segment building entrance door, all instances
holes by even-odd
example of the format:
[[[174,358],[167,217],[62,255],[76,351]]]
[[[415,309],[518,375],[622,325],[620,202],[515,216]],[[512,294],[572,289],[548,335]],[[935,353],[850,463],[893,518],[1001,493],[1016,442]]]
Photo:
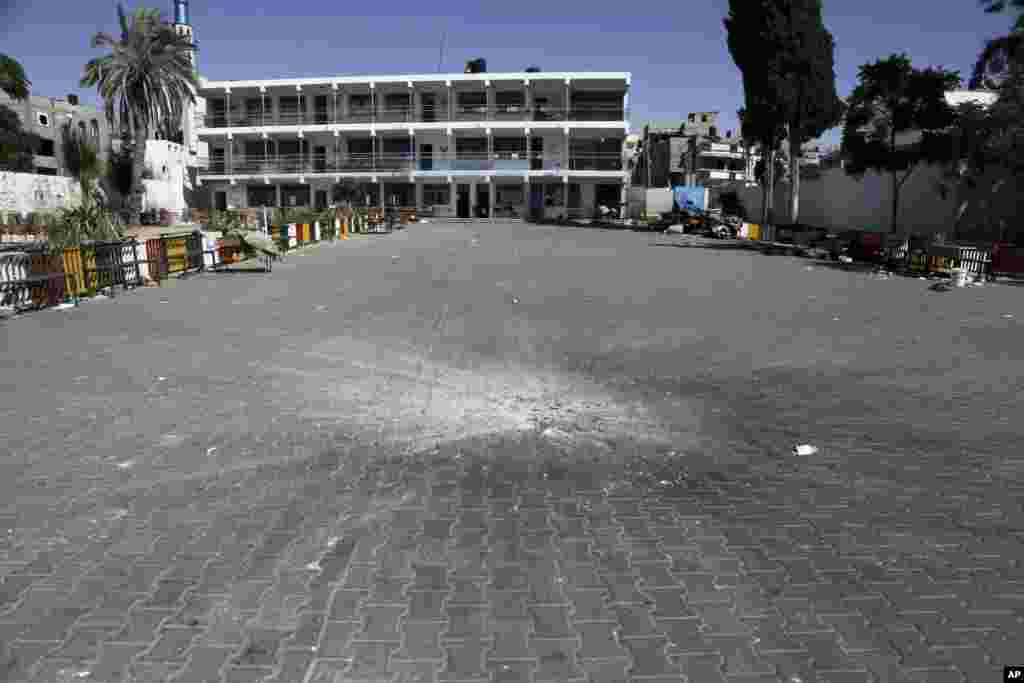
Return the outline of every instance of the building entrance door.
[[[476,206],[477,210],[477,217],[484,218],[490,217],[490,188],[488,184],[477,184],[477,202]]]
[[[459,184],[457,187],[457,218],[470,218],[470,186],[467,184]]]

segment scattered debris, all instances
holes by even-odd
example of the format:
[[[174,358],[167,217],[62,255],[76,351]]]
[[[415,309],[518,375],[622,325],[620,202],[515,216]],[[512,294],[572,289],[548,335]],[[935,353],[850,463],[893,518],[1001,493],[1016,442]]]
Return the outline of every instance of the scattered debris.
[[[819,449],[812,445],[806,444],[797,445],[794,449],[794,454],[801,456],[808,456],[813,455],[817,453]]]

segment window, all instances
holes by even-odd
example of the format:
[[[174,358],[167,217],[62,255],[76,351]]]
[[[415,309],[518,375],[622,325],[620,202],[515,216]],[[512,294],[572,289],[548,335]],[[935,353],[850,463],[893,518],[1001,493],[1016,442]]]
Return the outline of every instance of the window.
[[[426,184],[423,190],[423,203],[425,207],[441,205],[446,207],[450,202],[450,186],[446,184],[440,184],[434,185]]]
[[[410,96],[407,94],[387,94],[385,97],[385,109],[389,111],[404,111],[411,107],[411,103]]]
[[[42,127],[50,127],[50,119],[48,114],[41,112],[36,112],[37,124]]]
[[[269,206],[272,207],[276,205],[276,187],[272,185],[250,185],[247,189],[247,203],[249,207]]]
[[[93,138],[98,140],[100,135],[99,122],[95,119],[91,121],[91,130]]]
[[[50,157],[55,157],[55,145],[53,140],[43,138],[37,152],[37,156]]]
[[[78,124],[79,134],[82,139],[86,139],[86,125],[84,121],[79,121]]]
[[[496,185],[496,204],[501,205],[515,205],[522,204],[525,200],[523,185]]]
[[[485,158],[487,154],[487,142],[486,138],[456,138],[456,158],[459,159],[463,158],[470,159],[476,158],[481,159]]]

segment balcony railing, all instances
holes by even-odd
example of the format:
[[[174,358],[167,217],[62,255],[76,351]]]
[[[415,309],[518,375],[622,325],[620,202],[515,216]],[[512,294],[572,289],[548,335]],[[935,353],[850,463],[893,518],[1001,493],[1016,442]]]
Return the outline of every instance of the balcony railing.
[[[468,154],[458,155],[454,160],[429,157],[414,158],[408,154],[380,154],[350,153],[339,159],[328,159],[325,155],[309,154],[301,155],[237,156],[229,162],[221,157],[200,159],[199,172],[200,176],[303,174],[327,174],[373,172],[407,174],[415,171],[430,175],[492,173],[500,175],[522,175],[531,171],[541,171],[557,175],[566,170],[579,171],[622,171],[621,159],[608,156],[575,156],[570,158],[567,169],[561,157],[530,154],[501,153],[489,155]]]
[[[385,108],[381,106],[375,113],[369,108],[350,108],[348,112],[319,110],[299,112],[293,111],[269,111],[257,114],[232,112],[210,114],[196,119],[197,126],[210,129],[236,127],[284,126],[377,123],[399,123],[465,121],[625,121],[628,112],[624,107],[604,106],[574,106],[570,108],[553,105],[538,105],[531,107],[512,105],[485,106],[455,104],[450,113],[448,106],[442,105],[420,107],[419,111],[412,107]]]
[[[622,171],[624,167],[621,154],[596,154],[594,155],[573,155],[570,159],[570,170],[575,171]]]

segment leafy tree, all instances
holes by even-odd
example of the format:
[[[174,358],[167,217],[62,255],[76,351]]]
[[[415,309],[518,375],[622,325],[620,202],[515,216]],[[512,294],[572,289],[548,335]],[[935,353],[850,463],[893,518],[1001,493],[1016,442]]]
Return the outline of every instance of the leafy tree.
[[[787,178],[788,166],[788,156],[785,150],[779,149],[771,157],[772,165],[771,169],[768,164],[768,160],[763,156],[757,161],[754,167],[754,172],[755,180],[765,189],[770,187],[773,191],[779,183]]]
[[[1024,66],[1024,0],[981,0],[981,4],[987,13],[997,13],[1012,9],[1018,12],[1017,18],[1009,34],[986,41],[985,47],[978,57],[970,83],[970,88],[981,88],[996,89],[1010,74],[1011,69]]]
[[[940,163],[949,160],[951,152],[948,130],[955,122],[955,113],[945,100],[945,93],[960,86],[958,73],[938,68],[916,69],[905,54],[894,54],[887,58],[863,65],[859,70],[858,83],[847,102],[849,107],[843,132],[842,145],[846,174],[861,178],[868,170],[890,173],[892,178],[892,206],[891,211],[893,231],[900,240],[904,237],[898,219],[900,191],[916,167],[924,163]]]
[[[136,222],[140,216],[144,191],[142,175],[145,164],[146,139],[166,122],[180,120],[188,104],[194,103],[198,84],[190,57],[193,46],[187,37],[178,35],[170,24],[162,19],[158,10],[140,8],[128,16],[122,6],[118,6],[118,17],[121,33],[119,38],[100,32],[92,40],[93,47],[110,49],[109,54],[90,60],[85,66],[81,84],[87,87],[96,87],[105,104],[107,118],[113,128],[127,127],[133,141],[131,219]]]
[[[31,84],[21,64],[16,60],[5,54],[0,54],[0,90],[7,94],[10,98],[16,101],[23,101],[29,97]]]
[[[762,189],[762,213],[761,220],[763,224],[771,224],[773,220],[774,189],[782,175],[778,162],[781,152],[779,148],[785,134],[784,124],[772,104],[762,99],[757,91],[748,91],[745,87],[747,106],[738,112],[741,124],[741,136],[751,144],[759,148],[761,159],[755,169],[755,176]]]
[[[1001,12],[1011,8],[1019,12],[1010,34],[988,42],[980,55],[970,84],[972,88],[984,88],[991,91],[996,100],[988,105],[973,102],[957,107],[956,125],[952,129],[952,159],[938,188],[943,198],[957,194],[957,207],[954,219],[954,232],[959,232],[961,222],[971,204],[981,205],[983,219],[990,224],[992,217],[985,208],[991,199],[1003,191],[1018,192],[1024,173],[1024,52],[1021,47],[1024,30],[1024,0],[985,0],[981,3],[987,12]]]
[[[0,105],[0,170],[19,172],[34,172],[34,157],[42,141],[40,137],[29,131],[23,129],[20,118],[14,110],[4,105]]]
[[[81,133],[76,131],[69,125],[64,125],[62,132],[62,153],[65,166],[70,173],[79,183],[82,192],[83,202],[90,203],[97,198],[99,179],[104,175],[104,164],[95,145]]]
[[[730,0],[729,16],[725,20],[730,52],[743,75],[747,111],[766,120],[764,147],[774,152],[774,134],[776,126],[784,126],[791,150],[790,159],[790,213],[792,221],[797,221],[799,212],[799,150],[804,142],[817,137],[841,121],[844,106],[836,94],[834,68],[834,40],[822,23],[821,0]]]

